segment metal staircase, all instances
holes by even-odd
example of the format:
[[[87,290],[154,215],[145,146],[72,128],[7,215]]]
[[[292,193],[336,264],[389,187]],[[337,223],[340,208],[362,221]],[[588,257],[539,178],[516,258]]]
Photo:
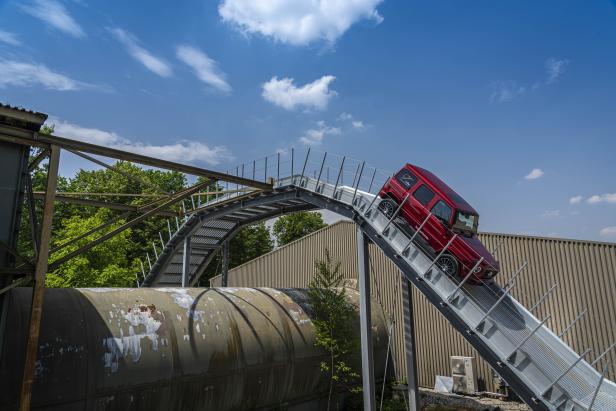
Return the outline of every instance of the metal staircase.
[[[190,263],[187,267],[187,284],[195,284],[215,254],[242,226],[290,212],[313,209],[328,209],[354,220],[360,228],[400,269],[405,275],[511,386],[528,405],[537,410],[616,410],[616,385],[593,367],[605,352],[589,363],[586,359],[588,351],[580,355],[574,351],[545,325],[547,318],[540,320],[510,295],[518,273],[502,288],[495,283],[472,285],[463,280],[446,276],[434,263],[434,259],[417,246],[411,233],[394,217],[388,218],[378,210],[379,198],[375,194],[388,175],[368,168],[364,162],[351,161],[343,157],[334,159],[335,167],[331,167],[332,156],[326,153],[311,163],[309,150],[300,170],[294,169],[294,153],[285,161],[281,161],[281,154],[268,164],[275,169],[270,173],[265,158],[263,175],[265,180],[273,178],[274,186],[272,191],[235,192],[211,200],[194,208],[173,234],[169,228],[169,239],[165,244],[161,238],[163,248],[144,280],[143,286],[181,286],[185,238],[190,238]],[[343,185],[345,177],[353,176],[351,185]],[[252,162],[252,172],[255,177],[256,162]],[[241,165],[242,176],[246,167]],[[239,166],[234,173],[239,175]]]

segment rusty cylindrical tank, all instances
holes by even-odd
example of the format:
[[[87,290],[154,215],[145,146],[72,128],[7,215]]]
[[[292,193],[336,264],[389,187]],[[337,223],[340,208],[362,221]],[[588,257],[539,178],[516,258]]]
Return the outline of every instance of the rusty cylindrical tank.
[[[327,377],[320,369],[320,362],[326,358],[323,351],[314,346],[314,327],[310,319],[311,311],[306,290],[261,288],[139,288],[131,289],[46,289],[33,396],[33,409],[89,410],[94,409],[150,410],[233,410],[292,406],[322,397],[328,387]],[[10,294],[6,329],[0,359],[0,410],[16,409],[22,374],[31,296],[31,289],[13,289]],[[375,375],[382,376],[384,372],[387,338],[385,321],[377,304],[373,304],[372,322],[375,365]],[[357,290],[347,289],[348,300],[357,307],[359,297]]]

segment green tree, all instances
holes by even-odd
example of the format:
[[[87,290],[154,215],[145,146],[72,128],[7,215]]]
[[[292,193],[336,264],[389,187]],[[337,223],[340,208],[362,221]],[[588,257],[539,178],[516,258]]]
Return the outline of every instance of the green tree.
[[[340,262],[333,263],[329,251],[325,249],[325,260],[318,260],[315,264],[315,275],[309,286],[308,295],[314,311],[314,317],[313,322],[316,334],[315,345],[324,349],[328,354],[328,360],[321,362],[320,366],[322,371],[329,375],[328,411],[330,409],[333,391],[344,390],[354,393],[361,391],[361,387],[358,383],[359,375],[354,369],[350,362],[357,354],[359,347],[359,340],[357,336],[356,312],[347,299],[345,290],[343,286],[343,275],[340,270]]]
[[[69,260],[47,275],[46,285],[50,287],[128,287],[135,286],[136,282],[135,274],[139,271],[138,260],[130,261],[127,256],[135,246],[131,241],[131,230],[127,229],[119,234],[83,253]],[[86,218],[76,215],[62,221],[58,234],[52,242],[52,246],[58,245],[70,238],[76,237],[99,225],[110,218],[110,210],[100,209],[91,216]],[[64,248],[52,256],[50,263],[62,257],[95,239],[96,235],[90,235]],[[106,228],[101,234],[111,231],[125,222],[121,220]]]
[[[273,234],[275,236],[278,246],[282,246],[305,236],[327,226],[324,222],[320,213],[316,212],[297,212],[291,214],[282,216],[276,220],[272,228]]]

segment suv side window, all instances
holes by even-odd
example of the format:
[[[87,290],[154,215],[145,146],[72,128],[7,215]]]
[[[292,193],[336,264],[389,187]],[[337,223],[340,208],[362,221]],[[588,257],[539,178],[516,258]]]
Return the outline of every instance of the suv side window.
[[[428,203],[432,200],[434,196],[434,192],[431,191],[427,186],[422,184],[413,194],[413,195],[422,205],[427,206]]]
[[[417,180],[416,176],[412,174],[409,170],[406,169],[402,169],[396,176],[396,180],[407,190],[414,186],[417,181]]]
[[[433,206],[432,211],[433,215],[448,224],[451,218],[452,213],[452,209],[441,200],[440,200]]]

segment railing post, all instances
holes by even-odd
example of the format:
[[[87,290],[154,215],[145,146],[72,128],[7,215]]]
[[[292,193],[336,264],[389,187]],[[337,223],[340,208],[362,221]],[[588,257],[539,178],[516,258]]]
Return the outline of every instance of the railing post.
[[[469,272],[457,286],[454,290],[447,298],[448,301],[453,303],[457,300],[458,296],[457,294],[470,277],[474,274],[475,269],[480,266],[481,262],[485,259],[482,256]]]
[[[184,241],[183,253],[182,264],[182,288],[187,287],[189,281],[190,269],[191,242],[191,237],[187,236]]]
[[[300,180],[300,184],[303,179],[304,175],[308,160],[310,153],[311,148],[309,147],[307,151],[307,153],[303,166]]]
[[[525,267],[526,267],[527,263],[525,262],[516,272],[509,281],[510,285],[506,288],[504,293],[484,315],[475,328],[476,330],[482,332],[485,321],[489,316],[504,299],[510,292],[515,286],[515,280],[520,274]]]
[[[544,325],[551,317],[549,314],[547,317],[546,317],[532,330],[531,331],[528,336],[527,336],[518,344],[507,358],[507,362],[513,363],[515,359],[515,355],[520,348]]]
[[[554,284],[532,307],[532,308],[529,309],[529,312],[532,312],[543,303],[548,296],[557,288],[557,284]]]
[[[543,392],[543,396],[544,398],[548,397],[551,390],[554,386],[572,370],[588,353],[592,351],[591,349],[588,349],[576,359],[556,380],[552,382],[548,388]]]
[[[154,254],[157,261],[158,259],[158,255],[156,247],[154,242],[152,242],[152,247],[153,245]]]
[[[391,217],[386,225],[382,231],[382,235],[387,235],[387,231],[390,225],[397,216],[399,212],[403,206],[406,202],[410,194],[407,194],[394,213]]]
[[[593,396],[589,405],[587,409],[587,411],[591,411],[600,390],[602,384],[605,378],[605,376],[609,368],[610,364],[608,362],[604,367],[600,378],[597,386],[594,392]]]
[[[413,234],[410,239],[406,246],[404,248],[402,252],[403,256],[408,256],[408,249],[409,251],[411,245],[416,237],[420,232],[428,221],[432,215],[432,214],[431,210],[428,215]]]
[[[277,152],[277,181],[281,180],[280,179],[280,152]]]
[[[159,232],[159,237],[161,244],[161,252],[163,252],[165,247],[165,245],[162,235],[162,234],[159,230],[158,234]]]
[[[337,177],[335,185],[332,196],[334,198],[336,198],[336,193],[338,185],[340,181],[341,175],[343,171],[345,159],[347,157],[343,156],[340,167]]]
[[[144,281],[146,277],[145,272],[144,266],[142,261],[140,258],[139,260],[142,274]]]
[[[351,204],[354,205],[355,200],[358,189],[361,179],[362,176],[365,163],[365,161],[361,163],[361,167],[358,178],[356,183],[352,200]]]
[[[266,155],[264,162],[264,182],[267,182],[267,174],[268,162],[268,158]]]
[[[437,256],[431,263],[424,273],[422,277],[429,278],[430,274],[433,267],[436,262],[446,251],[458,235],[456,234],[455,233],[446,245]]]
[[[253,181],[255,179],[256,165],[256,160],[253,160],[253,166],[252,177]]]
[[[170,222],[168,218],[167,221],[166,219],[167,223],[167,224],[169,236],[169,240],[171,240],[172,236],[172,232]]]
[[[368,190],[368,193],[371,193],[371,189],[375,178],[376,172],[377,170],[375,166],[374,170],[371,180]]]
[[[326,160],[327,154],[327,152],[325,152],[323,157],[319,172],[315,187],[315,191],[319,192],[318,191],[319,184],[321,177],[323,168]]]
[[[148,264],[150,272],[152,270],[152,266],[150,257],[148,252],[146,252],[146,257]]]
[[[562,338],[574,325],[586,315],[587,311],[587,309],[586,309],[576,317],[558,336],[558,338]]]
[[[291,151],[291,165],[290,163],[291,172],[290,176],[292,177],[292,183],[294,179],[293,177],[294,175],[294,149],[292,146]]]
[[[600,355],[589,365],[593,366],[605,356],[610,351],[615,347],[616,347],[616,342],[609,347]]]
[[[228,287],[228,279],[229,257],[229,243],[227,239],[222,245],[222,262],[221,285],[223,287]]]

